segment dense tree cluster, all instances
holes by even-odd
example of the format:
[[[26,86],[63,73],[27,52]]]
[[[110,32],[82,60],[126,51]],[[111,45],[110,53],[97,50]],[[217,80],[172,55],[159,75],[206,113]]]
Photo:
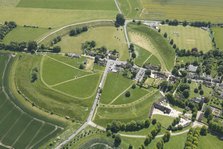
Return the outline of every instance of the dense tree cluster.
[[[119,14],[116,15],[116,19],[115,24],[116,27],[123,26],[124,26],[125,22],[125,20],[124,15],[119,13]]]
[[[3,26],[0,26],[0,40],[1,40],[13,29],[17,26],[15,22],[11,21],[7,22],[5,22]]]
[[[61,41],[61,36],[58,36],[56,37],[52,40],[51,45],[55,44]]]
[[[223,126],[221,122],[210,121],[208,127],[209,130],[218,134],[223,135]]]
[[[148,119],[140,121],[133,121],[126,123],[125,123],[118,121],[113,121],[113,122],[108,124],[106,128],[107,131],[111,131],[112,133],[116,133],[120,131],[135,131],[140,130],[144,128],[148,128],[150,125],[150,120]]]
[[[162,81],[164,82],[161,82],[159,86],[160,90],[162,90],[164,92],[168,92],[172,90],[173,89],[173,85],[167,81]]]
[[[180,117],[178,117],[174,119],[172,123],[168,128],[168,130],[177,131],[178,130],[182,130],[183,128],[183,126],[181,125],[176,126],[178,123],[179,125],[180,119]]]
[[[29,41],[31,42],[26,43],[28,42],[11,42],[8,44],[6,44],[0,43],[0,50],[4,50],[15,51],[20,52],[28,50],[26,51],[31,52],[32,52],[36,51],[38,47],[37,48],[37,43],[34,41]]]
[[[198,141],[200,132],[198,128],[194,129],[195,128],[191,128],[188,133],[187,136],[187,137],[184,148],[187,149],[193,149],[191,148],[196,149],[198,146]]]
[[[88,27],[86,26],[82,26],[84,27],[78,27],[74,29],[72,29],[69,33],[70,36],[75,36],[80,34],[84,32],[87,32],[88,31]]]

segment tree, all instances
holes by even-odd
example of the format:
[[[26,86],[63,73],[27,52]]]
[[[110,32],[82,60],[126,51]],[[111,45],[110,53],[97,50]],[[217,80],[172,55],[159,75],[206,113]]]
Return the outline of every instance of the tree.
[[[212,112],[211,108],[209,107],[207,107],[204,113],[204,115],[207,119],[208,117]]]
[[[168,142],[170,138],[170,132],[166,132],[162,138],[164,142]]]
[[[167,39],[167,35],[168,36],[166,32],[164,34],[165,39],[166,37]]]
[[[198,89],[196,87],[194,90],[194,93],[198,93]]]
[[[146,75],[149,76],[151,75],[151,70],[148,70],[148,68],[145,72]]]
[[[136,84],[133,84],[132,87],[132,89],[135,89],[136,88]]]
[[[182,94],[183,94],[184,98],[188,98],[190,94],[188,89],[184,90]]]
[[[85,69],[85,65],[84,64],[80,64],[79,69]]]
[[[133,147],[130,143],[128,149],[133,149]]]
[[[156,119],[152,119],[152,124],[155,125],[157,121]]]
[[[130,91],[127,91],[125,94],[126,97],[130,97],[131,93],[130,95]]]
[[[119,14],[116,15],[116,20],[115,24],[117,27],[122,26],[124,26],[125,22],[125,20],[124,15],[119,13]]]
[[[163,149],[164,144],[163,140],[161,140],[158,142],[157,143],[156,145],[157,149]]]
[[[200,90],[199,94],[202,95],[204,94],[204,91],[202,90]]]
[[[53,52],[54,53],[59,53],[61,51],[61,47],[59,46],[55,46],[55,48],[54,46],[52,50]]]
[[[172,38],[170,41],[171,46],[172,45],[173,45],[174,42]]]
[[[121,143],[121,138],[119,134],[117,135],[115,135],[114,143],[115,147],[118,147]]]
[[[144,140],[144,145],[147,146],[150,144],[152,139],[150,137],[146,137],[145,142]]]
[[[37,42],[33,41],[29,41],[28,44],[27,48],[29,52],[36,51],[37,49]]]
[[[207,132],[207,127],[206,126],[202,126],[201,130],[200,131],[200,135],[205,136],[206,136],[208,131]]]
[[[134,60],[136,57],[136,53],[134,52],[133,51],[132,55],[131,55]]]

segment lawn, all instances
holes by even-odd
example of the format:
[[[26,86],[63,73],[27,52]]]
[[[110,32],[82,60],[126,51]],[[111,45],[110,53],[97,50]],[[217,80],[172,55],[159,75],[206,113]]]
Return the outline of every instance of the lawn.
[[[136,45],[135,46],[135,52],[137,56],[136,56],[135,60],[135,64],[139,66],[143,66],[143,65],[148,59],[149,57],[150,59],[151,53],[150,52]]]
[[[218,149],[222,149],[223,143],[223,141],[218,138],[217,137],[210,134],[206,135],[208,136],[200,136],[199,138],[198,149],[207,149],[211,148]]]
[[[164,148],[167,149],[174,149],[172,148],[180,149],[184,149],[185,141],[186,143],[187,133],[185,133],[180,135],[175,136],[171,136],[170,141],[166,143],[165,142]]]
[[[22,0],[18,3],[17,7],[21,7],[36,8],[41,8],[58,9],[66,9],[83,10],[115,10],[117,9],[115,5],[114,1],[108,0]]]
[[[57,45],[61,46],[63,52],[72,52],[80,54],[82,53],[82,43],[84,43],[86,41],[90,41],[94,40],[96,43],[96,47],[106,46],[109,50],[113,50],[115,49],[119,52],[121,61],[122,60],[127,60],[129,56],[128,49],[125,39],[123,29],[121,28],[118,29],[112,26],[104,26],[102,27],[93,27],[89,28],[89,31],[81,34],[77,36],[73,37],[67,35],[62,38],[62,41],[57,44]]]
[[[17,26],[17,27],[7,34],[3,40],[3,42],[7,44],[13,41],[16,42],[26,42],[35,40],[39,37],[50,30],[46,29],[47,28],[35,28],[27,27]]]
[[[102,92],[101,99],[101,103],[107,104],[113,101],[116,97],[120,95],[129,87],[133,84],[133,81],[122,76],[121,74],[117,73],[108,73],[104,87]]]
[[[141,18],[145,18],[153,20],[173,19],[192,21],[196,20],[197,21],[210,21],[213,23],[220,23],[223,18],[223,1],[221,0],[192,0],[161,0],[157,1],[153,0],[141,0],[141,5],[143,6],[143,10],[141,14],[140,15]]]
[[[55,28],[63,26],[68,24],[84,22],[85,21],[103,19],[114,19],[115,15],[118,14],[116,10],[112,11],[102,10],[96,10],[92,11],[86,10],[80,10],[60,9],[49,9],[35,8],[7,7],[0,7],[0,11],[1,13],[0,18],[0,22],[3,22],[7,20],[12,20],[16,22],[17,24],[22,26],[25,25],[32,25],[41,27],[46,28],[50,27]]]
[[[100,106],[97,111],[96,116],[94,120],[95,123],[100,125],[102,126],[106,126],[107,124],[108,123],[114,121],[112,120],[117,120],[125,122],[128,122],[132,120],[140,120],[148,118],[149,114],[149,112],[153,103],[161,98],[161,96],[159,92],[156,92],[144,100],[135,104],[133,104],[129,106],[116,107],[112,107]]]
[[[158,114],[154,115],[153,114],[152,118],[158,120],[156,121],[160,122],[163,127],[167,129],[170,124],[171,126],[172,121],[173,123],[174,118],[172,117],[161,115],[156,115]]]
[[[167,70],[171,70],[174,64],[175,54],[174,50],[169,44],[167,40],[163,38],[161,34],[160,34],[156,31],[147,27],[148,26],[142,25],[137,25],[131,24],[128,26],[129,30],[129,34],[131,41],[132,42],[137,45],[147,50],[157,57],[158,60],[160,61],[162,69]]]
[[[212,30],[213,31],[215,40],[217,47],[218,48],[222,50],[223,50],[223,41],[222,43],[223,35],[223,28],[219,27],[213,27]]]
[[[146,62],[148,65],[148,63],[152,65],[159,66],[160,66],[160,62],[156,56],[152,55]]]
[[[120,104],[124,104],[133,102],[139,99],[149,93],[150,92],[146,90],[139,87],[137,87],[134,89],[130,88],[128,91],[130,92],[130,97],[126,97],[125,94],[127,92],[125,92],[116,99],[112,104],[116,105]]]
[[[200,51],[206,52],[212,49],[212,42],[208,31],[204,30],[200,28],[187,26],[188,27],[178,26],[174,26],[162,25],[160,26],[161,32],[162,34],[167,33],[169,39],[173,39],[174,43],[176,44],[178,48],[182,49],[191,50],[192,48],[196,48]]]
[[[7,97],[0,89],[0,100],[1,104],[0,109],[1,116],[0,125],[0,135],[1,143],[11,146],[14,148],[30,148],[34,147],[35,148],[46,142],[60,132],[61,132],[61,128],[56,127],[52,122],[51,124],[51,118],[47,118],[46,116],[43,120],[43,114],[42,116],[34,112],[29,110],[19,103],[18,102],[15,98],[13,94],[8,94],[11,93],[11,89],[9,89],[8,78],[11,74],[9,68],[11,66],[11,62],[6,66],[8,67],[3,78],[1,77],[4,81],[1,81],[1,86],[4,86]],[[0,65],[4,67],[0,67],[0,72],[3,72],[6,61],[8,57],[7,55],[2,55],[1,53]],[[51,129],[42,129],[45,127],[51,127]],[[0,73],[0,76],[2,76],[2,73]],[[44,120],[47,119],[47,121]]]

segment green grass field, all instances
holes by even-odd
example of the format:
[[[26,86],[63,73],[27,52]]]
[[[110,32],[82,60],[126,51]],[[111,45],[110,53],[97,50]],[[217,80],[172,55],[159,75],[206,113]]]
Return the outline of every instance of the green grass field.
[[[72,119],[78,122],[80,121],[84,121],[88,115],[93,102],[94,96],[90,97],[85,100],[80,99],[73,96],[69,94],[64,93],[63,91],[59,91],[54,89],[50,86],[42,82],[41,75],[41,64],[42,56],[30,55],[22,54],[16,58],[16,60],[14,64],[14,79],[12,79],[16,81],[17,86],[21,92],[27,96],[31,102],[35,103],[36,106],[42,108],[40,109],[45,110],[56,114],[62,117],[68,116]],[[33,84],[31,81],[31,76],[33,69],[33,68],[37,68],[38,72],[37,75],[38,79]],[[58,71],[51,75],[52,78],[58,75],[55,75],[60,71],[61,68],[58,64],[58,68],[54,69]],[[18,94],[15,88],[13,91],[16,94]],[[54,63],[55,66],[58,63]],[[63,81],[67,81],[62,79],[61,79]],[[62,72],[66,72],[65,70]],[[62,78],[61,76],[58,78]],[[95,82],[97,83],[96,79]],[[65,69],[64,66],[63,69]],[[72,67],[71,70],[73,69]]]
[[[149,63],[156,66],[160,66],[161,65],[160,62],[156,56],[152,55],[146,62],[147,63]]]
[[[142,8],[140,0],[118,0],[119,4],[119,5],[121,9],[125,15],[126,17],[131,18],[138,18],[142,10]]]
[[[0,7],[1,14],[0,17],[0,22],[3,22],[7,20],[12,20],[16,22],[17,24],[22,26],[25,25],[33,25],[45,28],[51,27],[53,28],[57,28],[65,25],[79,22],[83,22],[91,20],[106,19],[114,19],[117,12],[116,10],[112,11],[102,10],[95,10],[91,11],[87,10],[83,10],[55,9],[32,8],[27,8],[15,7],[17,8],[11,7]]]
[[[94,120],[94,122],[102,126],[106,126],[107,124],[108,123],[114,121],[112,120],[117,120],[125,122],[128,122],[132,120],[141,120],[147,118],[151,107],[154,102],[158,100],[161,96],[159,92],[156,92],[144,100],[135,104],[131,104],[130,106],[112,107],[100,106],[97,111],[96,116]]]
[[[169,39],[173,39],[178,48],[182,49],[191,50],[192,48],[196,48],[201,51],[206,52],[212,49],[212,44],[210,36],[208,31],[206,31],[200,28],[192,27],[186,26],[188,27],[178,26],[174,26],[162,25],[160,26],[161,32],[162,34],[167,33]]]
[[[84,10],[116,10],[116,7],[114,1],[108,0],[20,0],[19,5],[18,3],[17,7],[21,7],[38,8],[42,8],[59,9],[67,9]]]
[[[222,10],[223,5],[223,1],[221,0],[192,0],[161,0],[157,1],[151,0],[141,0],[141,4],[143,7],[143,9],[140,15],[140,18],[146,18],[154,20],[167,19],[175,19],[182,20],[195,21],[193,20],[202,21],[220,22],[223,18],[223,8]]]
[[[109,73],[106,79],[106,81],[102,92],[101,99],[101,103],[107,104],[111,102],[118,96],[124,92],[122,91],[124,91],[134,83],[133,81],[124,77],[120,74],[116,73]]]
[[[40,117],[35,117],[35,115],[33,112],[26,109],[18,104],[13,94],[9,94],[8,77],[9,70],[8,69],[5,73],[4,78],[3,76],[4,81],[1,80],[1,86],[5,86],[5,94],[1,88],[0,91],[0,114],[1,118],[0,123],[0,135],[1,143],[16,148],[30,148],[35,147],[33,148],[39,147],[39,146],[47,141],[53,136],[59,132],[61,132],[61,128],[55,127],[57,126],[52,123],[47,122],[49,121],[43,121],[38,118]],[[8,59],[8,55],[4,55],[0,54],[0,66],[1,64],[0,71],[1,69],[0,77],[2,78],[5,66]],[[10,67],[10,62],[6,67]]]
[[[86,41],[90,41],[94,40],[96,43],[96,47],[100,47],[103,46],[107,47],[110,50],[114,50],[115,48],[118,52],[119,51],[121,61],[122,60],[127,60],[129,56],[128,49],[125,39],[123,29],[121,28],[118,29],[112,26],[106,26],[102,27],[91,27],[88,32],[86,32],[74,37],[67,35],[62,38],[62,41],[57,44],[57,45],[61,46],[63,52],[72,52],[80,54],[82,53],[82,48],[81,50],[82,43],[84,43]]]
[[[157,121],[161,123],[161,124],[164,128],[168,128],[169,124],[170,126],[174,119],[173,117],[172,117],[160,115],[155,114],[157,115],[153,115],[152,118],[157,120]]]
[[[135,46],[135,51],[137,56],[136,56],[135,60],[135,64],[139,66],[143,66],[143,63],[144,65],[149,58],[150,58],[151,54],[150,52],[136,45]]]
[[[137,45],[142,47],[150,52],[155,56],[157,57],[161,64],[161,67],[165,70],[171,70],[174,64],[175,54],[174,49],[169,45],[168,41],[163,38],[160,34],[152,29],[151,29],[146,26],[142,25],[137,25],[131,24],[127,27],[129,28],[130,38],[133,43]]]
[[[223,145],[223,141],[218,138],[215,136],[209,134],[206,136],[200,136],[199,138],[198,149],[208,149],[210,148],[221,149]]]
[[[222,43],[223,35],[223,28],[218,27],[214,27],[213,29],[212,27],[212,32],[213,30],[215,40],[217,47],[218,48],[222,50],[223,50],[223,41]]]
[[[31,41],[38,39],[38,37],[39,37],[50,30],[46,29],[47,28],[34,28],[18,26],[17,27],[7,34],[4,39],[3,42],[8,44],[9,43],[13,41],[18,42],[24,42],[22,41],[26,42]]]

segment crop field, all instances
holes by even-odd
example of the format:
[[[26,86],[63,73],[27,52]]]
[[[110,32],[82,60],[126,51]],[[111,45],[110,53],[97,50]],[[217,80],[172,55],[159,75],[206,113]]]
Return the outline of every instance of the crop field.
[[[136,101],[128,104],[116,105],[108,105],[104,104],[100,105],[98,109],[95,117],[94,122],[102,126],[106,126],[107,124],[108,123],[114,121],[112,120],[117,120],[121,121],[126,122],[133,120],[141,120],[147,118],[151,107],[153,103],[161,97],[160,93],[155,90],[153,90],[143,98],[137,100],[141,100],[138,102]]]
[[[167,70],[171,70],[174,64],[175,54],[174,49],[169,45],[168,41],[163,38],[159,33],[143,25],[135,25],[131,24],[128,26],[129,30],[129,35],[132,42],[141,47],[149,51],[150,52],[160,61],[162,69]]]
[[[15,75],[16,87],[24,94],[28,97],[30,101],[38,107],[47,111],[54,114],[54,113],[62,117],[69,116],[73,120],[77,121],[77,122],[85,120],[89,113],[89,110],[92,105],[95,93],[95,90],[92,89],[91,85],[87,86],[85,81],[81,82],[82,88],[84,90],[83,85],[86,89],[90,89],[87,92],[90,97],[86,97],[85,94],[82,94],[81,98],[75,96],[80,96],[80,87],[68,82],[73,82],[75,79],[78,80],[78,78],[75,78],[75,74],[81,74],[79,73],[83,72],[74,66],[79,66],[79,62],[84,61],[84,58],[80,58],[80,60],[72,59],[64,56],[56,55],[39,56],[25,55],[19,55],[14,63]],[[35,82],[31,82],[32,73],[35,69],[37,75],[37,79]],[[91,81],[92,85],[98,84],[99,74],[98,72],[95,79]],[[64,87],[62,90],[56,88],[61,86],[59,85],[67,87],[65,88],[69,90],[69,92],[64,92]],[[49,69],[49,74],[45,74],[45,67]],[[89,74],[89,71],[85,72],[83,69],[84,74]],[[44,63],[50,60],[49,65]],[[70,90],[73,88],[74,90],[71,94]],[[53,71],[50,67],[56,68]],[[91,78],[91,76],[85,76],[86,78],[89,77]],[[63,72],[64,76],[60,73]],[[52,84],[46,84],[50,82]],[[13,92],[17,92],[15,89]],[[81,76],[79,75],[79,80]],[[50,57],[54,59],[50,59]],[[60,80],[60,82],[57,81]]]
[[[18,26],[17,27],[7,34],[3,41],[3,42],[8,44],[9,43],[13,41],[18,42],[24,42],[22,41],[26,42],[35,40],[39,37],[50,30],[46,29],[47,28],[34,28]]]
[[[20,1],[17,6],[17,7],[21,7],[38,8],[42,8],[59,9],[67,9],[84,10],[116,10],[116,7],[114,1],[108,0],[20,0]]]
[[[214,23],[220,22],[223,18],[223,1],[221,0],[156,0],[158,1],[150,0],[141,0],[141,4],[143,7],[143,9],[140,15],[141,18],[146,18],[154,20],[171,19],[185,20],[192,21],[196,20],[199,21],[207,21],[216,22]]]
[[[169,39],[173,39],[178,48],[181,49],[191,50],[192,48],[196,48],[201,51],[206,52],[212,49],[212,42],[208,31],[204,30],[200,28],[195,27],[191,27],[187,26],[188,27],[178,26],[172,26],[162,25],[160,26],[161,32],[162,34],[167,33]]]
[[[115,49],[119,52],[121,61],[122,60],[127,60],[129,56],[128,49],[125,39],[123,29],[121,28],[118,29],[112,26],[105,26],[103,27],[94,27],[89,28],[89,31],[81,34],[77,36],[73,37],[67,35],[62,38],[62,41],[57,44],[57,45],[61,46],[63,52],[72,52],[80,54],[82,53],[81,46],[82,48],[82,43],[84,43],[86,41],[90,41],[94,40],[96,43],[96,47],[106,46],[109,50],[113,50]]]
[[[61,132],[62,128],[58,126],[48,122],[39,119],[32,116],[31,114],[32,112],[28,114],[28,113],[18,106],[14,103],[14,98],[15,98],[12,94],[8,94],[9,91],[8,86],[6,81],[8,80],[6,77],[8,72],[9,71],[5,69],[8,65],[8,55],[2,55],[1,53],[0,58],[0,68],[1,72],[0,75],[1,79],[4,78],[0,81],[2,86],[4,86],[4,91],[1,86],[0,94],[0,114],[1,118],[0,123],[0,136],[1,142],[4,146],[18,148],[36,148],[40,146],[40,145],[48,140],[53,136],[59,132]]]
[[[222,43],[223,35],[223,28],[219,27],[213,27],[212,30],[213,31],[216,44],[217,48],[221,49],[222,51],[223,49],[223,41]]]

